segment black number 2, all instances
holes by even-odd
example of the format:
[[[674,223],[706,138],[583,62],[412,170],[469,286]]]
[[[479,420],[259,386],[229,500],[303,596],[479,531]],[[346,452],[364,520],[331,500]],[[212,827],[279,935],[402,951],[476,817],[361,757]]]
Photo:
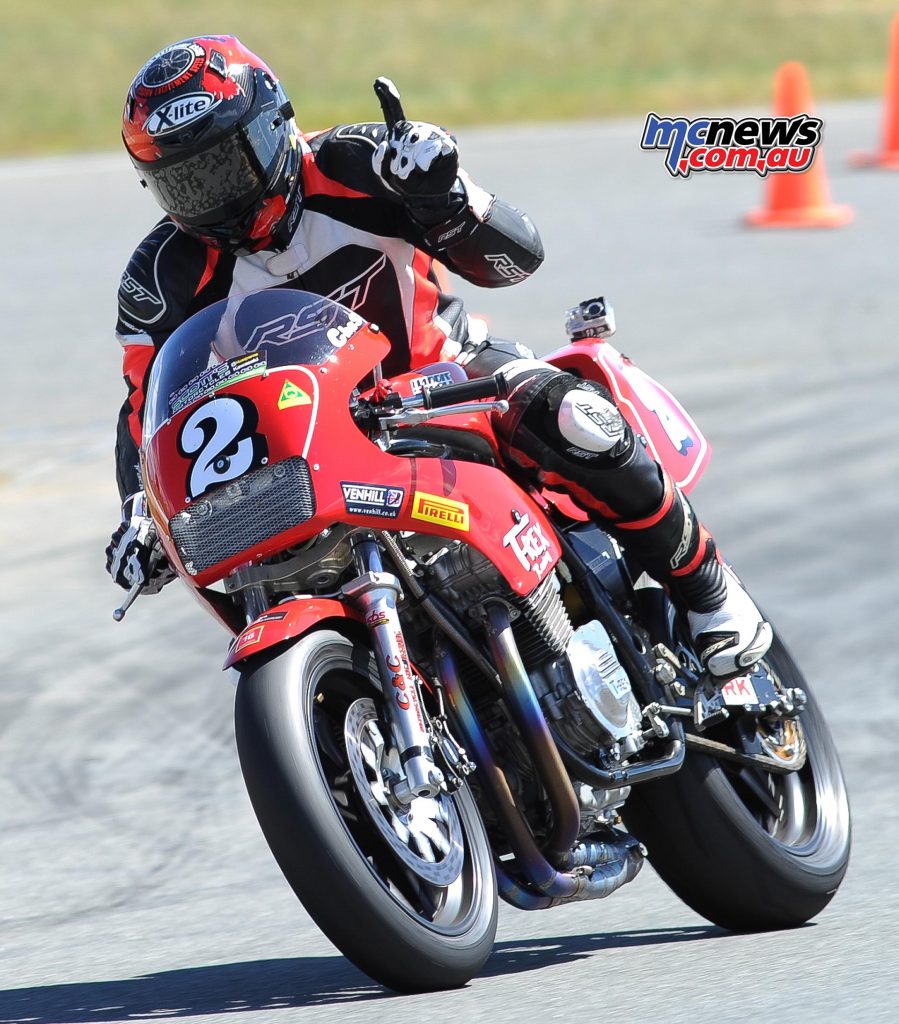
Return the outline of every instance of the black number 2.
[[[193,500],[215,485],[237,478],[267,458],[267,443],[263,435],[256,433],[258,413],[253,403],[243,396],[229,396],[211,399],[200,406],[184,421],[178,439],[179,453],[191,460],[187,483],[188,497]]]

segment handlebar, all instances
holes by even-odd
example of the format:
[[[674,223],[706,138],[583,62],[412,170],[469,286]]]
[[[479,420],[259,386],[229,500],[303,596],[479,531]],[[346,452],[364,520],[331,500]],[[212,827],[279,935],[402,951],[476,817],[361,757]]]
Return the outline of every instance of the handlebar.
[[[420,394],[404,399],[394,392],[379,402],[361,400],[353,413],[355,421],[364,431],[412,425],[423,422],[438,414],[435,410],[446,410],[452,413],[488,412],[495,411],[504,412],[508,410],[508,403],[500,398],[508,393],[507,382],[500,372],[492,376],[475,379],[431,389],[425,388]],[[493,399],[482,404],[481,399]]]
[[[433,389],[425,389],[419,397],[423,399],[422,407],[431,409],[442,408],[462,402],[466,402],[489,398],[506,397],[507,388],[505,380],[500,373],[489,377],[471,379],[457,384],[452,384]]]

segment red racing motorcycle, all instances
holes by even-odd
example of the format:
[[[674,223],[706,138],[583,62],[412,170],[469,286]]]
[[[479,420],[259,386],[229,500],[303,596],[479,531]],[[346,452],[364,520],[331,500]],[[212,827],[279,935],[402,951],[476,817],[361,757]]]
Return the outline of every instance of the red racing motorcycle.
[[[269,290],[223,300],[194,315],[172,335],[154,362],[146,408],[141,462],[148,499],[166,556],[192,592],[234,637],[224,665],[237,671],[236,737],[242,771],[260,826],[285,877],[323,932],[363,971],[394,990],[418,991],[461,986],[479,971],[493,947],[499,896],[519,908],[536,909],[607,896],[636,877],[646,857],[686,904],[719,926],[744,931],[800,925],[826,907],[845,873],[851,840],[846,790],[831,737],[809,687],[779,638],[752,674],[715,685],[703,674],[686,630],[664,592],[628,552],[561,494],[540,490],[501,461],[491,427],[491,411],[504,408],[501,377],[469,380],[458,365],[444,362],[383,382],[378,366],[390,347],[377,328],[334,301],[295,290]],[[697,481],[711,454],[701,431],[673,397],[610,345],[611,311],[597,298],[569,312],[570,344],[547,358],[557,366],[608,385],[632,426],[685,492]]]

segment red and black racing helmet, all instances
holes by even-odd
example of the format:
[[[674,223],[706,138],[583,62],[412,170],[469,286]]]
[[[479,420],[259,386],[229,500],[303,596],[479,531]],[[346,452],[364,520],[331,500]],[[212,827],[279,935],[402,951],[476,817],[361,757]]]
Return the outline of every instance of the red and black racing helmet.
[[[141,180],[165,211],[183,230],[224,251],[251,252],[267,247],[295,196],[299,178],[300,156],[292,106],[277,79],[267,65],[232,36],[204,36],[185,40],[164,48],[145,64],[130,86],[123,117],[123,141]]]

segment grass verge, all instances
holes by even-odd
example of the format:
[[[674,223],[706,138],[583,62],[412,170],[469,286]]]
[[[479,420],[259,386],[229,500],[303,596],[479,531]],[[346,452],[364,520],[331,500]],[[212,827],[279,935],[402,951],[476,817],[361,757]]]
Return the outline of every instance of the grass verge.
[[[240,0],[161,0],[139,7],[116,0],[47,0],[27,5],[5,0],[4,32],[0,36],[0,65],[4,70],[4,115],[0,122],[0,155],[112,149],[119,145],[119,119],[124,96],[133,74],[159,47],[196,33],[234,33],[267,60],[284,82],[304,129],[379,117],[370,84],[378,74],[389,74],[401,88],[409,115],[455,127],[466,124],[614,116],[651,110],[672,114],[747,105],[768,109],[772,73],[780,62],[794,58],[808,64],[817,99],[877,94],[883,86],[889,21],[896,8],[890,0],[652,0],[402,0],[289,0],[269,0],[262,6]]]

